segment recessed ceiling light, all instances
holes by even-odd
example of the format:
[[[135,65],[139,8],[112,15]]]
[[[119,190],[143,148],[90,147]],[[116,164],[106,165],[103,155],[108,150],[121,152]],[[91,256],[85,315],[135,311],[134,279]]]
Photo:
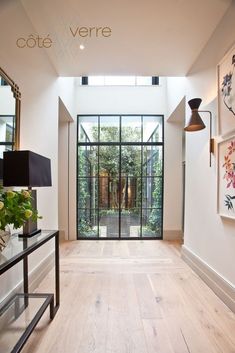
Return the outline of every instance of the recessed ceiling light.
[[[81,51],[82,50],[86,49],[85,48],[85,47],[82,43],[80,46]]]

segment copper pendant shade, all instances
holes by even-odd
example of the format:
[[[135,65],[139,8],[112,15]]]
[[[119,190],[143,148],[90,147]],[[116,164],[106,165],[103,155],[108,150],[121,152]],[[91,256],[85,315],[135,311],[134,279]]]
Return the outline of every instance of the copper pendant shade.
[[[189,132],[202,130],[203,129],[206,127],[200,116],[198,112],[198,109],[202,101],[200,98],[195,98],[190,100],[189,99],[188,103],[192,111],[192,113],[187,125],[184,128],[184,130]]]

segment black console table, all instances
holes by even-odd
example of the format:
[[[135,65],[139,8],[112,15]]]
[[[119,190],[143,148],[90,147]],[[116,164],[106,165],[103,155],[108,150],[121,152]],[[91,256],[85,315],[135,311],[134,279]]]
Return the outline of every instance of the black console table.
[[[16,293],[9,299],[0,304],[0,351],[6,353],[16,353],[20,352],[31,334],[47,308],[50,307],[50,319],[53,319],[59,307],[60,299],[59,276],[59,231],[40,231],[42,232],[30,238],[25,239],[19,238],[17,234],[13,235],[8,245],[0,255],[0,276],[22,260],[23,264],[23,293]],[[53,238],[55,246],[55,298],[53,293],[29,293],[28,262],[28,256]],[[1,321],[4,320],[4,325]]]

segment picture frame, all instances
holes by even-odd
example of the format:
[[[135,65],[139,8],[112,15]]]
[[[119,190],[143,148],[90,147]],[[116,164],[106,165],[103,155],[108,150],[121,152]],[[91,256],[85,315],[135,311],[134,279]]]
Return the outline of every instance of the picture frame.
[[[235,129],[235,43],[232,48],[227,52],[217,67],[217,79],[218,101],[218,134],[226,137],[234,133]]]
[[[235,135],[220,141],[217,146],[218,150],[217,171],[217,213],[222,217],[230,218],[235,220]]]

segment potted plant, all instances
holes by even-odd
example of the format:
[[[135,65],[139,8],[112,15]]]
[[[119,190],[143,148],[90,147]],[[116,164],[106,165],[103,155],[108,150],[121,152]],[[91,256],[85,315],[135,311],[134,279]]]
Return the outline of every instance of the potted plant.
[[[19,191],[5,190],[2,188],[0,188],[0,252],[4,249],[10,237],[10,230],[9,225],[12,225],[15,230],[21,227],[29,220],[35,221],[39,218],[37,210],[33,209],[32,204],[32,199],[30,191],[24,190]]]

